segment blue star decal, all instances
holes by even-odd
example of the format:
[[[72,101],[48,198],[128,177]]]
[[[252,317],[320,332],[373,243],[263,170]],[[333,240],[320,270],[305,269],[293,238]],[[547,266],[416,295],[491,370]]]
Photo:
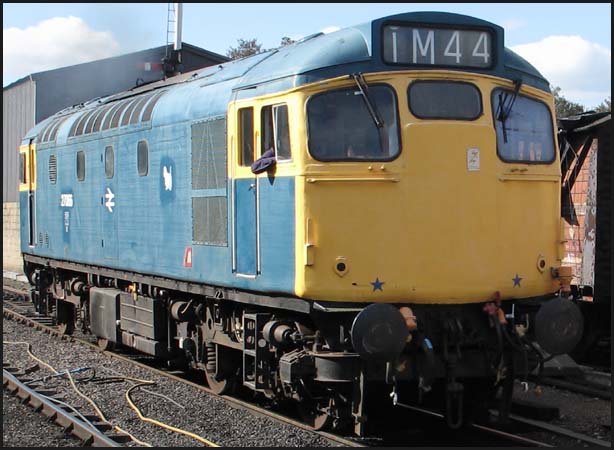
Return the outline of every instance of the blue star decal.
[[[512,279],[513,283],[514,283],[513,287],[517,287],[515,286],[521,287],[520,285],[520,281],[523,279],[517,274],[516,274],[515,278]]]
[[[378,290],[383,291],[382,287],[385,282],[379,281],[379,279],[377,276],[375,281],[370,283],[371,284],[373,285],[373,291]]]

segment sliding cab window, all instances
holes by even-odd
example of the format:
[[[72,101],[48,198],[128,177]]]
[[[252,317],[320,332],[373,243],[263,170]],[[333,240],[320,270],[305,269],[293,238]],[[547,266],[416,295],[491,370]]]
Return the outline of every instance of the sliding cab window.
[[[278,162],[288,161],[292,159],[290,141],[288,114],[288,108],[286,104],[278,104],[280,105],[267,106],[262,108],[261,127],[261,150],[263,155],[267,150],[272,150]]]
[[[474,120],[482,115],[482,103],[480,91],[475,85],[463,82],[435,81],[416,81],[410,84],[408,91],[409,108],[413,115],[419,119],[462,120]]]
[[[494,89],[492,95],[492,108],[494,112],[494,119],[497,141],[497,154],[503,161],[513,163],[526,163],[545,164],[552,163],[555,159],[554,133],[551,114],[545,103],[520,95],[515,95],[514,92],[502,89]]]
[[[243,108],[238,110],[239,118],[239,165],[242,166],[250,166],[254,161],[254,145],[253,133],[254,127],[253,112],[253,108]]]
[[[396,158],[400,151],[398,118],[396,97],[392,88],[387,85],[368,85],[368,100],[361,92],[358,87],[336,90],[315,95],[309,99],[307,106],[308,134],[309,153],[316,159],[322,161],[388,161]]]

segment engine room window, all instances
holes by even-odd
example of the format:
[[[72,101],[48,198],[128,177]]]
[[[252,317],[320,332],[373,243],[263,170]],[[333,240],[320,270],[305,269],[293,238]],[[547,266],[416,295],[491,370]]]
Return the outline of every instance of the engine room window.
[[[546,104],[520,95],[516,95],[511,91],[500,89],[495,89],[492,94],[492,106],[497,139],[497,153],[504,162],[551,163],[555,158],[554,134],[551,114]]]
[[[148,173],[148,145],[146,141],[139,141],[137,148],[137,160],[138,174],[141,176],[146,176]]]
[[[239,110],[239,129],[240,137],[239,141],[240,145],[239,152],[239,165],[244,166],[250,166],[254,161],[253,129],[253,108],[244,108]]]
[[[105,174],[106,178],[113,178],[114,174],[114,151],[112,146],[107,146],[105,149]]]
[[[85,156],[84,151],[78,151],[76,160],[77,166],[77,177],[78,181],[83,181],[85,178]]]
[[[318,94],[312,97],[307,104],[309,151],[314,158],[321,161],[373,161],[394,159],[400,153],[398,118],[394,91],[386,85],[369,85],[366,98],[357,87]],[[377,127],[376,118],[380,121],[381,126]]]
[[[286,104],[267,106],[262,109],[261,133],[262,139],[261,145],[262,153],[270,149],[274,150],[277,161],[291,160],[291,153],[289,129],[288,114],[288,108]]]
[[[412,114],[418,118],[423,119],[466,120],[476,120],[482,113],[482,104],[480,90],[470,83],[442,81],[416,81],[410,84],[408,91],[409,107]]]

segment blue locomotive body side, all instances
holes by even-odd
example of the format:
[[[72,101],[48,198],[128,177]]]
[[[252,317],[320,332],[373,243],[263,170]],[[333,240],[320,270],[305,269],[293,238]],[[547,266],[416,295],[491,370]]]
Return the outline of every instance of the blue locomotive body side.
[[[294,177],[277,177],[271,181],[259,182],[259,222],[255,213],[238,215],[234,231],[230,213],[224,215],[225,238],[222,243],[211,245],[193,241],[194,199],[216,197],[226,203],[226,212],[233,210],[229,181],[225,173],[225,188],[209,189],[192,189],[192,125],[212,118],[223,119],[230,90],[218,87],[200,90],[204,101],[193,101],[200,92],[191,85],[175,89],[172,96],[163,97],[150,125],[136,124],[122,130],[112,129],[94,137],[84,136],[69,139],[65,146],[70,123],[65,124],[54,147],[38,146],[37,151],[36,223],[37,245],[28,246],[28,192],[21,192],[22,229],[22,252],[39,256],[216,285],[277,293],[294,294]],[[142,140],[148,144],[147,176],[138,175],[137,146]],[[237,202],[245,201],[241,196],[244,192],[254,200],[253,179],[236,179]],[[114,150],[114,174],[108,178],[105,173],[105,149],[111,145]],[[77,179],[77,152],[85,154],[85,177],[82,182]],[[57,181],[52,183],[49,176],[49,157],[55,155],[57,168]],[[237,240],[237,270],[232,272],[233,231]],[[260,243],[259,268],[256,263],[256,236]],[[193,109],[186,112],[182,105],[191,104]],[[217,99],[218,105],[211,105],[211,98]]]

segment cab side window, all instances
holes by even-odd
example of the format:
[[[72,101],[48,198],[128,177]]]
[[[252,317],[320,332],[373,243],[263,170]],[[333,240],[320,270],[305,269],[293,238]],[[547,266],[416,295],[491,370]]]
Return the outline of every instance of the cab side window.
[[[262,109],[262,128],[261,132],[262,138],[262,152],[272,149],[275,151],[276,161],[292,160],[291,152],[288,113],[288,108],[286,104],[279,104],[277,105],[267,106]]]
[[[238,111],[239,117],[239,165],[249,167],[254,161],[254,151],[253,132],[254,128],[253,113],[253,108],[243,108]]]
[[[21,184],[25,184],[27,179],[26,174],[26,154],[24,153],[20,153],[19,156],[19,181]]]

